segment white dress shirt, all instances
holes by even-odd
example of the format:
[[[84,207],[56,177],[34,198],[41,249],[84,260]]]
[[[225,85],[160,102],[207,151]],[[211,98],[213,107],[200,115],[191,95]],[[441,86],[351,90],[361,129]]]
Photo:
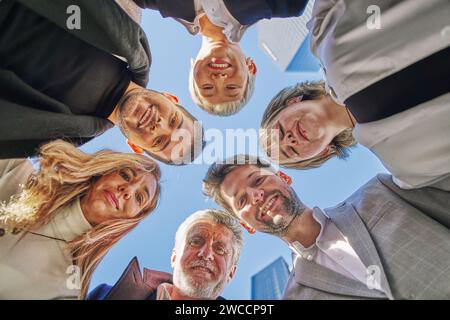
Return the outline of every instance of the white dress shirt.
[[[357,141],[368,148],[381,160],[384,165],[394,176],[393,180],[399,187],[407,189],[418,188],[431,185],[444,190],[450,191],[450,93],[444,95],[405,111],[381,120],[362,124],[357,124],[352,132]]]
[[[367,283],[367,271],[366,267],[362,262],[357,254],[351,246],[347,239],[336,226],[325,214],[320,208],[314,208],[313,213],[313,217],[320,225],[320,232],[314,244],[306,249],[298,242],[291,243],[290,247],[297,255],[296,259],[306,259],[343,275],[348,278],[359,281],[366,285]]]
[[[241,39],[248,26],[241,25],[231,14],[222,0],[194,0],[194,4],[196,15],[196,17],[193,23],[182,19],[174,19],[182,23],[187,28],[188,32],[194,35],[198,34],[200,31],[199,19],[205,14],[211,22],[215,25],[223,28],[223,32],[229,41],[235,43],[239,42]]]
[[[156,300],[172,300],[171,295],[174,285],[167,283],[161,283],[157,288]]]

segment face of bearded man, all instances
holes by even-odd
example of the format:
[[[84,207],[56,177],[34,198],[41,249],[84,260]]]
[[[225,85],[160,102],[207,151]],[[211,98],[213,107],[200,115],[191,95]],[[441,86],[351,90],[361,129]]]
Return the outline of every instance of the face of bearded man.
[[[233,255],[232,244],[234,240],[233,234],[227,227],[204,220],[194,224],[187,230],[184,243],[178,244],[172,257],[174,271],[173,280],[175,287],[185,295],[194,299],[216,299],[222,292],[226,284],[234,276]]]
[[[305,211],[306,207],[300,200],[291,187],[277,174],[265,168],[259,168],[253,165],[242,165],[227,174],[220,186],[220,190],[222,198],[232,210],[238,218],[254,228],[258,231],[275,235],[279,237],[283,236],[288,230],[293,221],[297,218]]]

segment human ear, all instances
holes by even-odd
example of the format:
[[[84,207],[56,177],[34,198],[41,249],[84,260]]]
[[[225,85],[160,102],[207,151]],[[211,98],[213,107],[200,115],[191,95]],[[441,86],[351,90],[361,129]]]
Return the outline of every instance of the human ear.
[[[172,249],[171,261],[171,265],[173,269],[175,264],[176,258],[176,253],[175,249],[173,251]]]
[[[234,264],[231,268],[231,269],[228,276],[227,282],[230,282],[234,277],[235,271],[236,273],[237,266],[235,265]]]
[[[256,75],[257,71],[257,69],[256,65],[252,59],[251,58],[247,58],[246,61],[247,66],[250,73],[254,75]]]
[[[180,103],[179,102],[179,100],[176,96],[166,92],[162,92],[161,94],[176,104]]]
[[[288,184],[288,185],[292,185],[292,178],[288,175],[285,173],[281,171],[278,171],[277,174],[281,179],[282,180]]]
[[[335,147],[332,145],[327,145],[323,151],[318,155],[321,156],[325,156],[331,154],[334,150],[335,152]]]
[[[133,151],[134,153],[138,154],[142,154],[144,153],[144,149],[138,146],[133,143],[128,139],[127,138],[126,142]]]
[[[301,102],[303,98],[302,94],[301,96],[299,96],[288,99],[286,103],[288,106],[294,104]]]
[[[256,233],[256,229],[255,229],[249,225],[245,222],[241,220],[240,222],[241,226],[245,228],[248,232],[249,234],[253,234]]]

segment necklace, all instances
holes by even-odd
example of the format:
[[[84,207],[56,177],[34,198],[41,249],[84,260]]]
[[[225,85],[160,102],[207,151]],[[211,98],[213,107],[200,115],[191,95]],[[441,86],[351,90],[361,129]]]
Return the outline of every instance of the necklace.
[[[44,237],[46,238],[55,240],[60,241],[67,243],[67,241],[63,239],[49,236],[42,234],[29,231],[28,233],[35,235]]]
[[[352,124],[352,127],[355,127],[355,124],[352,118],[347,106],[345,106],[345,109],[350,120]]]

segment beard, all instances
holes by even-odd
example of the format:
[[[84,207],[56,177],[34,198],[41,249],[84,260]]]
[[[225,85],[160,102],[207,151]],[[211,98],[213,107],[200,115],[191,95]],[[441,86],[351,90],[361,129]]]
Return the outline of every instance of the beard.
[[[221,279],[216,283],[212,280],[207,281],[198,279],[185,270],[183,266],[179,265],[177,269],[176,267],[174,271],[173,281],[174,285],[185,295],[194,299],[211,300],[216,298],[223,290],[225,286],[226,282],[226,278]],[[186,269],[190,270],[193,267],[200,266],[209,268],[215,275],[217,272],[217,268],[210,262],[202,260],[196,260],[191,262],[187,265]]]
[[[269,197],[274,194],[278,194],[282,198],[282,202],[281,209],[285,212],[285,216],[281,216],[277,215],[272,221],[257,220],[265,225],[261,228],[258,231],[277,236],[277,237],[281,237],[286,234],[290,226],[294,220],[301,216],[304,211],[305,211],[306,207],[300,200],[297,195],[292,189],[293,188],[288,188],[289,196],[285,196],[278,190],[271,193],[266,196]]]

